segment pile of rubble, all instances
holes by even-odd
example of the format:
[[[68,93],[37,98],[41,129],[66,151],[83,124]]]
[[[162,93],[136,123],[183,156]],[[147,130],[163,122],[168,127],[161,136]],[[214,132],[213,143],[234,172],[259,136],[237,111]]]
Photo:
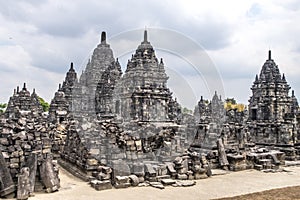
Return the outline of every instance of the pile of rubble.
[[[52,146],[51,150],[55,158],[59,158],[63,151],[65,145],[67,134],[68,123],[65,120],[64,122],[55,124],[49,123],[48,126],[47,130],[50,138],[52,142]]]
[[[206,178],[212,175],[211,170],[207,161],[204,156],[200,156],[195,152],[193,153],[189,153],[177,158],[172,162],[164,163],[160,163],[150,162],[142,164],[143,163],[136,163],[131,166],[127,163],[121,160],[115,161],[113,168],[107,167],[102,166],[97,168],[97,171],[92,172],[92,177],[90,177],[90,182],[91,186],[97,190],[111,189],[114,185],[115,188],[123,188],[139,186],[150,186],[161,189],[164,189],[165,186],[171,185],[175,187],[181,186],[184,187],[195,185],[197,183],[193,180]]]
[[[164,179],[192,180],[206,178],[211,175],[209,164],[206,160],[204,155],[200,158],[199,154],[195,153],[184,154],[183,148],[180,151],[180,143],[182,139],[176,139],[177,135],[175,134],[178,127],[166,128],[162,126],[160,127],[144,123],[128,127],[121,126],[111,120],[99,120],[93,119],[86,117],[82,121],[76,120],[71,120],[68,126],[66,126],[67,133],[64,145],[60,147],[62,150],[60,164],[65,165],[74,174],[90,182],[93,187],[98,190],[108,189],[113,187],[118,188],[123,188],[131,186],[146,185],[155,182],[167,181]],[[178,182],[176,186],[180,185]]]
[[[0,173],[0,182],[4,184],[0,184],[0,196],[5,197],[12,194],[17,190],[17,199],[25,199],[34,194],[35,191],[40,191],[44,190],[47,192],[57,191],[61,185],[58,177],[58,167],[56,162],[53,158],[51,151],[52,142],[48,135],[47,117],[41,111],[41,107],[38,101],[35,101],[37,96],[34,92],[31,96],[24,85],[22,91],[14,93],[14,94],[9,103],[10,107],[0,119],[0,160],[1,164]]]

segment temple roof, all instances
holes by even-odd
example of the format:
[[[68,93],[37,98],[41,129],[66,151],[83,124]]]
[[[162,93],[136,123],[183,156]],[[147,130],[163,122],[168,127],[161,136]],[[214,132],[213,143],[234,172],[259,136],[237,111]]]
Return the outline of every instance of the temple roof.
[[[75,70],[74,69],[72,61],[70,67],[70,68],[66,75],[66,76],[61,89],[64,91],[68,88],[65,87],[70,87],[74,86],[74,84],[78,81],[77,78],[77,74]]]
[[[277,82],[282,81],[280,72],[278,67],[274,61],[271,57],[271,50],[269,50],[269,54],[268,58],[263,65],[260,74],[259,79],[260,81],[273,82]]]
[[[137,51],[140,50],[150,49],[153,50],[153,47],[148,40],[148,36],[147,31],[146,29],[144,32],[144,39],[138,47]]]
[[[131,59],[128,62],[126,71],[130,70],[131,69],[135,69],[139,68],[140,69],[144,68],[151,69],[153,70],[159,68],[157,67],[162,67],[163,69],[163,63],[162,61],[159,63],[157,57],[156,59],[155,51],[153,47],[148,40],[148,36],[147,31],[146,29],[144,32],[144,38],[143,40],[136,50],[135,54],[133,54]],[[162,65],[162,66],[159,66],[159,64]]]

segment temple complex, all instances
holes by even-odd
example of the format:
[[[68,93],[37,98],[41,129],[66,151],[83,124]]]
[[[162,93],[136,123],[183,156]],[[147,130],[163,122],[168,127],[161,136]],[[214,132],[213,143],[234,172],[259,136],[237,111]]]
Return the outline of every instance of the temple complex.
[[[72,104],[67,111],[66,118],[58,114],[66,108],[66,97],[63,87],[59,87],[51,104],[50,110],[56,111],[55,123],[64,124],[63,121],[67,121],[63,131],[66,135],[65,139],[54,143],[62,145],[55,146],[62,159],[60,163],[70,168],[75,172],[81,171],[81,177],[85,179],[92,174],[97,174],[95,188],[111,188],[112,183],[115,187],[129,187],[128,183],[117,183],[119,176],[136,175],[136,182],[142,182],[148,179],[155,180],[157,176],[166,176],[169,168],[172,172],[172,178],[180,177],[184,179],[189,176],[206,177],[207,168],[198,163],[199,167],[192,172],[187,173],[188,169],[178,172],[173,162],[177,157],[186,154],[190,143],[194,136],[193,120],[182,115],[180,106],[172,96],[171,90],[166,86],[168,78],[165,72],[163,60],[159,61],[156,57],[154,49],[148,40],[147,31],[145,31],[143,40],[132,57],[128,62],[126,70],[123,75],[118,59],[114,59],[112,50],[106,40],[105,31],[101,36],[101,42],[96,48],[84,71],[81,75],[78,82],[72,88]],[[70,76],[71,67],[63,83],[68,83],[70,79],[76,82],[76,75]],[[185,162],[196,159],[186,155]],[[181,161],[177,163],[178,169],[182,168]],[[163,173],[158,173],[158,169],[164,169]],[[68,88],[71,84],[63,84]],[[62,131],[56,133],[62,136]],[[99,168],[103,169],[99,175]],[[92,101],[92,105],[88,104]]]
[[[212,175],[212,167],[235,171],[248,169],[269,170],[276,170],[288,160],[300,160],[300,119],[299,106],[294,92],[287,83],[285,75],[281,74],[269,51],[269,56],[263,65],[260,74],[256,76],[252,86],[248,109],[225,109],[225,103],[216,91],[210,101],[201,97],[195,108],[193,115],[184,112],[167,85],[168,77],[163,60],[156,57],[154,48],[149,41],[146,29],[142,41],[127,63],[126,70],[122,72],[120,63],[113,55],[113,51],[107,42],[106,33],[102,32],[100,40],[82,73],[78,77],[72,62],[64,80],[53,96],[48,113],[43,111],[39,97],[35,91],[30,94],[25,83],[21,90],[17,87],[9,101],[5,113],[0,116],[0,197],[7,197],[15,193],[18,199],[26,199],[36,191],[55,192],[60,186],[58,164],[83,180],[87,181],[97,190],[147,185],[162,189],[167,185],[180,186],[190,186],[196,184],[193,180],[207,178]]]

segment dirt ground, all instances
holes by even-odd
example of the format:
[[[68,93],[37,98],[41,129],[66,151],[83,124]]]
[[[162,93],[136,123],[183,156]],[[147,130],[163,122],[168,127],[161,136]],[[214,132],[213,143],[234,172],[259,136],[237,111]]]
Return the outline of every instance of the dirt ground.
[[[60,191],[50,194],[40,193],[29,199],[32,200],[48,200],[52,199],[59,200],[102,199],[131,199],[135,200],[158,199],[212,199],[222,198],[229,199],[300,199],[300,173],[300,167],[288,167],[285,172],[269,173],[260,172],[255,170],[250,170],[238,172],[231,172],[225,175],[214,176],[210,178],[202,180],[197,180],[197,185],[190,187],[176,187],[169,186],[162,190],[149,187],[134,187],[123,189],[114,189],[101,191],[97,191],[92,188],[86,183],[74,177],[63,169],[60,170],[61,186]],[[262,192],[243,196],[236,197],[237,196],[255,192]],[[284,187],[289,187],[284,189],[274,190],[269,189],[283,188]],[[291,187],[289,186],[299,186],[299,187]],[[235,198],[224,198],[226,197],[233,197]]]
[[[254,200],[252,199],[259,200],[275,199],[278,200],[296,200],[300,199],[300,186],[295,186],[293,187],[289,187],[277,189],[269,190],[266,191],[249,194],[232,197],[217,199],[220,200]]]

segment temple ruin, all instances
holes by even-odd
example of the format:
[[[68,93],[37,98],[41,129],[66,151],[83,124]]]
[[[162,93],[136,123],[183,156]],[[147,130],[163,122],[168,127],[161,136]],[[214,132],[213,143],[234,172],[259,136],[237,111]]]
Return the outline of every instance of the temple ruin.
[[[1,165],[0,172],[0,181],[1,185],[0,190],[0,197],[4,197],[18,191],[16,195],[17,199],[26,199],[30,196],[34,195],[34,192],[45,190],[45,191],[50,192],[57,191],[60,187],[57,162],[54,158],[52,152],[52,141],[49,135],[49,129],[47,115],[44,115],[43,110],[38,100],[38,97],[34,90],[32,94],[27,90],[25,83],[23,87],[19,92],[19,87],[17,87],[9,101],[8,106],[3,116],[0,116],[0,161]]]
[[[72,62],[62,84],[58,88],[51,102],[48,114],[44,112],[35,89],[30,95],[25,83],[21,90],[17,87],[10,98],[6,111],[0,117],[0,198],[15,194],[16,199],[26,199],[37,191],[53,192],[60,188],[58,164],[82,179],[89,182],[96,190],[148,185],[162,189],[167,185],[180,186],[190,186],[195,184],[194,180],[206,178],[212,175],[211,169],[218,168],[235,171],[248,169],[269,170],[276,170],[288,160],[299,160],[300,121],[299,106],[293,90],[290,95],[290,88],[284,75],[280,73],[279,68],[271,57],[271,51],[261,70],[260,74],[256,76],[252,86],[248,109],[242,110],[232,109],[226,110],[222,98],[216,90],[210,101],[201,97],[195,108],[193,115],[182,112],[181,106],[174,97],[167,85],[168,78],[163,60],[156,57],[155,50],[149,41],[146,29],[143,39],[127,63],[126,70],[122,72],[120,64],[107,41],[106,33],[102,32],[100,42],[95,49],[82,73],[79,77]]]

